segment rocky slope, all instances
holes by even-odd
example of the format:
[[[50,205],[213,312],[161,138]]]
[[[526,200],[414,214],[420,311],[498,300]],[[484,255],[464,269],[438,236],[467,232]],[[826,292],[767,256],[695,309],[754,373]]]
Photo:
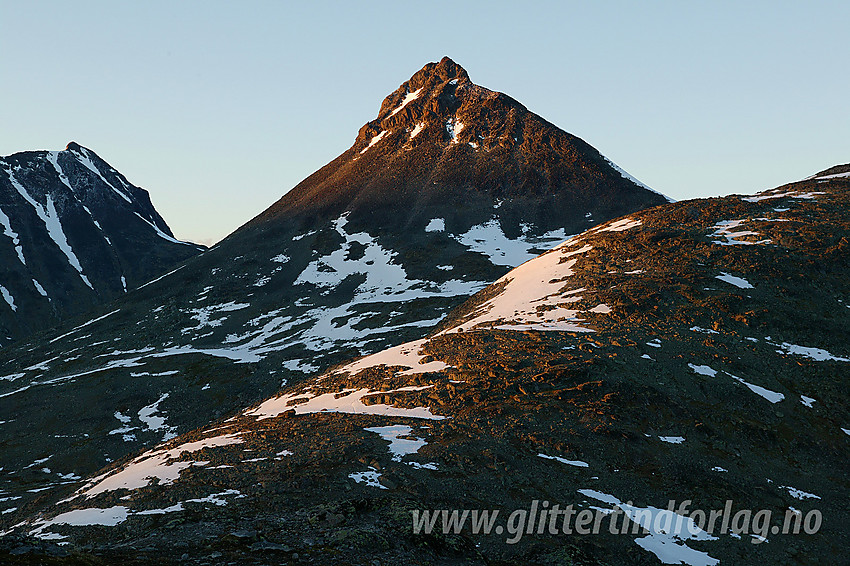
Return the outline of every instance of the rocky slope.
[[[384,101],[377,119],[363,127],[351,149],[299,185],[265,213],[198,258],[107,307],[90,319],[5,352],[0,390],[1,489],[23,499],[0,502],[0,508],[17,506],[46,489],[62,489],[69,477],[85,475],[116,459],[273,394],[285,382],[293,383],[342,360],[420,338],[450,310],[506,272],[570,235],[614,216],[666,202],[665,198],[636,184],[585,143],[551,125],[506,96],[472,84],[462,68],[446,59],[427,65]]]
[[[850,457],[850,329],[850,166],[839,166],[806,180],[747,197],[735,196],[677,203],[629,215],[578,235],[507,274],[447,316],[429,336],[337,367],[227,418],[117,463],[99,474],[69,486],[63,502],[53,493],[17,512],[14,532],[5,538],[7,550],[67,554],[63,560],[115,560],[156,563],[506,564],[838,564],[849,541],[846,463]],[[769,522],[748,522],[750,530],[669,528],[653,520],[677,517],[666,506],[690,500],[683,516],[696,509],[771,511]],[[491,534],[474,534],[471,520],[455,533],[413,534],[413,515],[440,510],[502,510]],[[555,506],[597,513],[604,521],[599,535],[567,534],[536,517]],[[816,510],[823,517],[816,534],[777,534],[787,516],[813,517]],[[506,515],[535,508],[536,516],[519,534]],[[611,516],[620,531],[626,515],[644,527],[613,536],[608,529]]]
[[[200,247],[175,240],[169,228],[152,205],[147,191],[130,184],[126,178],[90,150],[71,142],[64,151],[23,152],[0,158],[0,296],[0,346],[8,346],[11,341],[59,324],[109,301],[165,272],[176,264],[199,253]]]

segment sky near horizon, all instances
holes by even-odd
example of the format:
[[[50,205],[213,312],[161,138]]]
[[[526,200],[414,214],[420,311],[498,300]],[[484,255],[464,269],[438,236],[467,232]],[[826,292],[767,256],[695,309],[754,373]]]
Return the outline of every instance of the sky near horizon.
[[[557,126],[580,137],[649,186],[677,200],[757,191],[797,180],[838,163],[850,163],[850,77],[845,64],[850,51],[850,3],[842,1],[592,2],[397,2],[148,1],[144,2],[0,0],[0,156],[26,150],[61,149],[71,140],[90,148],[151,195],[151,200],[179,238],[213,244],[269,206],[301,180],[351,146],[361,125],[375,118],[382,100],[426,63],[448,55],[465,68],[473,82],[506,93]]]

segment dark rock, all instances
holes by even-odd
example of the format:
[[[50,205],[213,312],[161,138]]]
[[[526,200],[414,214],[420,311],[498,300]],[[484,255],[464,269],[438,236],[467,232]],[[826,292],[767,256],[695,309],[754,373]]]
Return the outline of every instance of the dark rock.
[[[176,241],[166,223],[154,208],[147,191],[135,186],[92,151],[71,141],[64,152],[23,152],[0,158],[0,218],[5,226],[0,226],[13,245],[0,245],[0,265],[5,266],[0,283],[14,302],[15,308],[0,308],[0,346],[8,346],[10,342],[68,321],[85,322],[76,318],[155,278],[182,261],[199,254],[203,247]]]
[[[291,551],[291,548],[287,546],[267,541],[260,541],[253,544],[250,548],[252,552],[265,552],[269,551],[274,552],[287,552]]]

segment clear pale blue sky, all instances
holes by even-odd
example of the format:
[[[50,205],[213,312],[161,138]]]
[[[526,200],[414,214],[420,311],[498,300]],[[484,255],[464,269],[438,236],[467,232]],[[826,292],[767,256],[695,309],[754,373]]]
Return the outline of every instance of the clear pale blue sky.
[[[546,119],[587,141],[646,184],[677,199],[755,191],[798,179],[834,164],[850,162],[850,32],[850,2],[739,2],[539,2],[524,7],[509,2],[366,2],[76,1],[0,0],[0,156],[29,149],[61,149],[72,139],[92,149],[150,193],[156,206],[179,237],[211,244],[266,208],[303,178],[349,147],[361,125],[376,116],[381,100],[426,63],[448,55],[466,68],[474,82],[509,94]]]

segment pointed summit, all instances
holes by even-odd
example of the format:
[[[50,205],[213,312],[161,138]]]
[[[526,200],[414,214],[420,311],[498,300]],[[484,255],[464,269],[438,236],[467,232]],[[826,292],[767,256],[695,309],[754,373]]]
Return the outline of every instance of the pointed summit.
[[[511,97],[472,83],[466,70],[447,56],[438,62],[428,63],[383,100],[376,118],[362,126],[351,148],[293,189],[252,223],[267,220],[286,211],[317,213],[326,217],[368,205],[373,213],[390,199],[422,202],[453,202],[471,206],[473,201],[482,197],[491,204],[501,200],[514,201],[502,213],[502,218],[523,216],[512,212],[516,206],[540,206],[545,199],[548,211],[540,210],[549,230],[569,226],[575,233],[587,228],[587,217],[596,220],[621,215],[646,206],[666,203],[666,198],[638,184],[587,143],[539,117]]]
[[[472,84],[466,70],[446,56],[439,63],[428,63],[395,91],[386,97],[382,103],[377,119],[388,118],[402,114],[400,118],[389,121],[388,125],[404,123],[404,117],[423,116],[422,110],[430,110],[442,114],[441,110],[451,105],[459,85],[467,86]],[[375,122],[365,125],[364,129]]]
[[[391,131],[404,127],[413,139],[428,126],[436,124],[439,130],[446,130],[442,136],[444,142],[457,142],[456,134],[460,133],[463,128],[454,126],[457,121],[457,113],[465,104],[472,105],[488,100],[492,102],[501,98],[501,103],[508,103],[526,112],[526,109],[508,97],[479,86],[472,83],[466,70],[448,57],[444,57],[440,62],[427,64],[396,90],[384,99],[376,119],[366,124],[359,132],[357,142],[371,144],[372,139],[382,131]]]
[[[411,83],[415,85],[420,81],[425,81],[432,77],[442,81],[449,81],[453,79],[469,79],[467,71],[461,66],[446,55],[437,63],[432,62],[427,64],[411,78]]]

